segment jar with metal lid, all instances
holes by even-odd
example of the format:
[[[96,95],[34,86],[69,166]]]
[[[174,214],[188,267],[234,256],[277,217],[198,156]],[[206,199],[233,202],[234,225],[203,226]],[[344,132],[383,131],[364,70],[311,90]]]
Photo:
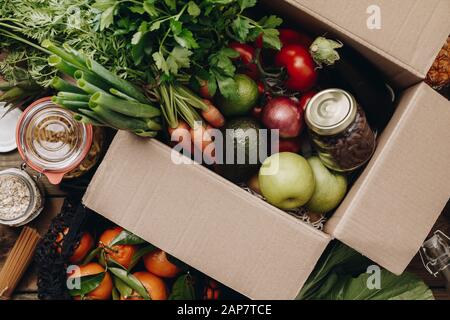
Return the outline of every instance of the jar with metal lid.
[[[340,172],[350,172],[364,165],[372,156],[376,147],[376,136],[370,127],[363,110],[358,104],[353,96],[344,90],[338,89],[329,89],[318,93],[309,102],[306,109],[305,118],[313,144],[325,166],[333,170]]]
[[[0,224],[11,226],[21,226],[30,222],[38,216],[42,212],[44,204],[44,198],[41,190],[35,181],[28,173],[23,170],[15,169],[8,169],[6,170],[0,171]]]
[[[65,175],[79,166],[88,154],[92,144],[93,136],[93,130],[92,126],[78,122],[73,119],[73,113],[69,110],[60,107],[52,102],[50,96],[39,100],[30,105],[23,113],[18,123],[16,131],[16,138],[19,153],[28,166],[37,171],[45,175],[52,184],[59,184]]]

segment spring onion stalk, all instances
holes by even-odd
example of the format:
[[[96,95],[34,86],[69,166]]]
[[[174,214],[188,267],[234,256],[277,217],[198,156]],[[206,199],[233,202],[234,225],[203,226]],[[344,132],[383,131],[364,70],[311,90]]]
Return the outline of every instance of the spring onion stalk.
[[[78,64],[85,67],[84,70],[84,71],[88,71],[87,65],[86,60],[87,62],[87,58],[85,55],[71,47],[68,43],[64,43],[62,46],[67,53],[71,55],[74,60],[78,62]]]
[[[57,46],[52,42],[50,40],[46,39],[41,44],[41,46],[51,52],[55,55],[60,57],[62,59],[76,67],[77,69],[86,70],[87,70],[86,64],[81,63],[77,58],[77,57],[63,49]]]
[[[133,101],[138,102],[137,100],[125,94],[114,88],[110,88],[109,92],[114,95],[118,97],[129,101]]]
[[[89,102],[90,97],[89,95],[76,93],[60,91],[57,95],[57,97],[63,99],[63,100],[80,101],[85,102]]]
[[[106,83],[101,79],[91,72],[89,71],[84,71],[78,70],[74,73],[74,77],[76,81],[81,79],[98,87],[105,91],[109,91],[110,85]]]
[[[60,98],[61,97],[53,96],[52,98],[52,102],[64,108],[74,111],[78,111],[79,108],[88,108],[88,102],[78,101],[65,100]]]
[[[83,114],[95,120],[99,123],[103,123],[104,126],[103,120],[95,113],[95,112],[90,109],[79,109],[78,111]]]
[[[139,118],[151,118],[159,116],[161,114],[160,110],[150,105],[137,102],[129,101],[115,97],[106,93],[98,92],[93,94],[90,100],[91,103],[100,105],[113,111],[129,116]]]
[[[142,103],[146,103],[149,101],[144,94],[136,87],[127,81],[119,77],[92,59],[88,59],[86,62],[88,69],[113,86],[118,90],[135,99]]]
[[[122,130],[128,130],[133,131],[140,130],[147,131],[147,124],[142,120],[125,116],[119,113],[113,111],[105,107],[98,105],[90,103],[89,106],[97,115],[103,122],[115,128]]]
[[[73,119],[78,122],[85,124],[89,124],[95,126],[104,126],[103,123],[99,122],[98,121],[83,114],[76,113],[75,115],[74,113]]]
[[[76,93],[84,94],[84,91],[77,87],[71,84],[65,80],[57,76],[53,78],[50,84],[50,86],[56,90],[60,91]]]
[[[73,77],[75,72],[79,69],[75,66],[66,62],[60,57],[56,55],[52,55],[48,58],[48,62],[50,66],[57,68],[57,69],[65,74]]]
[[[94,93],[100,92],[105,93],[105,91],[98,87],[88,82],[83,79],[79,79],[81,80],[77,80],[77,84],[79,88],[83,90],[85,92],[91,95],[96,94]]]

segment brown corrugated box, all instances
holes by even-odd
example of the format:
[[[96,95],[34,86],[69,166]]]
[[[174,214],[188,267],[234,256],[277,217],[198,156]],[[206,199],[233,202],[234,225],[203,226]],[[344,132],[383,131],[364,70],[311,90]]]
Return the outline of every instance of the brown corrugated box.
[[[394,116],[380,139],[376,153],[335,214],[327,223],[324,232],[320,232],[246,192],[198,164],[176,165],[170,159],[171,150],[159,142],[142,139],[121,131],[116,137],[85,195],[84,202],[87,206],[205,273],[253,299],[294,299],[329,242],[334,236],[393,272],[401,273],[415,254],[450,196],[450,103],[424,84],[419,83],[404,91]],[[393,68],[407,80],[404,84],[423,78],[424,67],[432,62],[431,52],[437,52],[444,40],[440,39],[442,32],[431,33],[427,30],[448,24],[447,19],[428,21],[423,35],[412,29],[419,40],[424,36],[434,38],[426,41],[434,47],[422,49],[410,44],[411,37],[397,35],[398,27],[383,32],[404,41],[403,46],[416,51],[413,55],[422,58],[415,60],[409,56],[401,57],[402,50],[393,48],[390,53],[367,34],[353,35],[356,31],[341,33],[345,40],[353,38],[352,43],[360,43],[358,49],[384,70]],[[295,14],[311,27],[340,34],[335,23],[306,12],[312,10],[308,5],[325,14],[332,10],[320,10],[313,1],[277,1],[277,10],[288,10],[291,16]],[[360,1],[335,1],[336,16],[344,15],[351,17],[356,15],[349,3],[353,3],[358,11]],[[379,6],[398,10],[403,8],[390,5],[391,1],[378,1]],[[356,28],[348,19],[338,20],[347,28]],[[445,7],[445,2],[432,0],[429,5]],[[396,75],[388,72],[392,79],[399,79]],[[420,7],[417,1],[407,0]],[[380,59],[380,51],[386,52]],[[347,5],[338,8],[338,3]]]
[[[386,73],[394,84],[404,88],[412,85],[425,78],[427,73],[450,31],[450,1],[446,0],[318,0],[264,0],[263,2],[276,12],[282,12],[294,22],[310,27],[315,34],[326,32],[337,37],[360,51],[378,65],[380,69]],[[369,29],[366,21],[372,22],[373,6],[379,7],[380,29]]]

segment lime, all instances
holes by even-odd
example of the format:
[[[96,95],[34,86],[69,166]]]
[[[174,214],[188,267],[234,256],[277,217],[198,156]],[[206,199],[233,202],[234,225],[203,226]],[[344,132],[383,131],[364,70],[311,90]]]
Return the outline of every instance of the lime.
[[[226,98],[221,95],[220,94],[217,100],[217,104],[221,110],[225,117],[233,117],[247,115],[256,104],[258,100],[259,94],[258,87],[255,81],[254,81],[249,77],[245,75],[241,74],[237,74],[234,79],[236,83],[237,89],[236,93],[232,97]]]

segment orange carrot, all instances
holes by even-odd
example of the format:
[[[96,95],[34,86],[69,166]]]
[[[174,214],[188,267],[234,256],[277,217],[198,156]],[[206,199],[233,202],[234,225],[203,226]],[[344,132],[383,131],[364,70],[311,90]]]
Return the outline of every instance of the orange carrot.
[[[186,156],[190,156],[193,152],[193,143],[192,141],[193,137],[191,136],[190,129],[191,129],[187,123],[181,120],[179,120],[178,126],[175,128],[168,128],[169,135],[170,135],[172,144],[175,145],[180,145],[183,149],[185,153]],[[189,155],[186,153],[190,153]],[[173,137],[174,140],[172,140]]]
[[[206,148],[211,145],[213,146],[209,147],[207,151],[214,150],[214,142],[211,136],[208,132],[208,128],[203,125],[196,125],[196,127],[195,128],[191,128],[191,136],[193,140],[194,146],[199,149],[202,153],[205,152]],[[214,157],[215,153],[214,151],[210,153],[212,154],[210,155]],[[209,154],[202,154],[206,157],[209,157]],[[211,127],[209,127],[209,129],[214,129]]]
[[[225,122],[225,118],[224,117],[218,109],[218,108],[214,106],[210,100],[204,99],[203,100],[208,107],[208,109],[201,112],[202,115],[205,120],[214,127],[216,128],[220,128],[224,126]]]

